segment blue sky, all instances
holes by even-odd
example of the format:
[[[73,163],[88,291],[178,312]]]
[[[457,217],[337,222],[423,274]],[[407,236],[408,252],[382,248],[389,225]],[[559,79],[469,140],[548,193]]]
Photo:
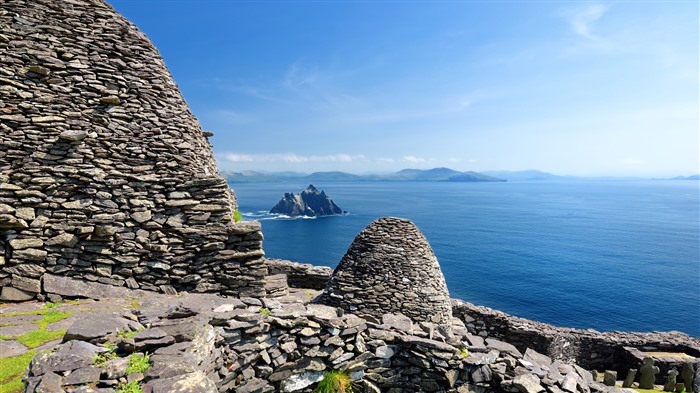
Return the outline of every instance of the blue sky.
[[[448,167],[459,170],[514,170],[537,169],[559,174],[665,176],[699,173],[699,6],[697,1],[337,1],[107,0],[146,33],[160,51],[190,107],[205,129],[216,134],[211,140],[221,170],[388,172],[405,168]]]

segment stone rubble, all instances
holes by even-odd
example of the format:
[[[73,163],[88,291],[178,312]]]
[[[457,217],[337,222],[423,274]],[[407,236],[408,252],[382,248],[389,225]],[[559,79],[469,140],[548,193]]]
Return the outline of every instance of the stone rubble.
[[[312,392],[327,370],[343,370],[349,374],[357,392],[450,392],[573,393],[610,392],[610,388],[594,381],[590,373],[581,368],[557,361],[529,349],[523,354],[509,344],[493,339],[485,340],[471,334],[458,319],[453,319],[452,336],[444,336],[431,328],[435,325],[424,321],[408,327],[373,322],[333,307],[306,303],[302,290],[293,295],[273,299],[263,298],[230,299],[202,294],[186,294],[178,298],[148,294],[141,297],[141,307],[102,324],[87,324],[81,320],[75,322],[54,352],[35,357],[29,368],[27,393],[40,389],[62,389],[66,392],[84,392],[87,385],[102,393],[113,393],[118,386],[132,380],[138,380],[145,392],[174,391],[181,392]],[[150,355],[151,367],[141,375],[126,375],[126,357],[133,353]],[[107,343],[116,346],[118,357],[98,366],[94,364],[95,356],[109,352]],[[138,332],[130,338],[121,337],[110,325],[119,327],[119,332]]]

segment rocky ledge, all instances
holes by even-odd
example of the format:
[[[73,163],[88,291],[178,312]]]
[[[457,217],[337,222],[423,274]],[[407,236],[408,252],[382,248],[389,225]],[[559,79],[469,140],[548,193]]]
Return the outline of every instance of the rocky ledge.
[[[285,193],[282,198],[270,211],[270,213],[281,214],[287,215],[291,217],[298,217],[300,216],[313,217],[335,215],[339,215],[345,212],[339,207],[326,195],[324,191],[320,191],[312,185],[309,185],[301,194],[297,195],[293,193]]]

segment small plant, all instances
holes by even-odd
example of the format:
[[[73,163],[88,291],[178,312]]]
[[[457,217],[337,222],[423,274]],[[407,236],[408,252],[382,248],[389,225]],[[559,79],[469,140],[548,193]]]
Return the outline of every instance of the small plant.
[[[236,222],[240,222],[242,220],[242,216],[239,210],[235,210],[234,213],[234,221]]]
[[[117,336],[123,338],[131,338],[135,335],[145,329],[141,328],[133,331],[119,331],[117,332]]]
[[[340,370],[331,370],[324,373],[323,379],[319,383],[313,393],[353,393],[352,382],[348,373]]]
[[[263,315],[267,316],[271,315],[271,311],[268,309],[264,307],[261,307],[260,309],[260,313]]]
[[[313,300],[314,296],[311,292],[307,291],[306,294],[308,301],[309,301]]]
[[[469,354],[467,348],[463,347],[460,347],[460,356],[463,358],[465,358],[469,356]]]
[[[128,364],[126,374],[127,375],[134,373],[142,373],[146,371],[150,366],[150,357],[147,351],[144,355],[136,354],[131,354],[128,359]]]
[[[143,392],[138,382],[139,381],[131,381],[133,382],[125,383],[121,383],[115,393],[143,393]]]
[[[47,309],[51,309],[60,305],[60,303],[46,302],[45,304],[45,308]]]
[[[96,356],[92,358],[93,364],[102,367],[104,366],[107,361],[114,359],[119,357],[115,352],[115,346],[107,343],[103,345],[109,350],[106,352],[100,353],[96,355]]]

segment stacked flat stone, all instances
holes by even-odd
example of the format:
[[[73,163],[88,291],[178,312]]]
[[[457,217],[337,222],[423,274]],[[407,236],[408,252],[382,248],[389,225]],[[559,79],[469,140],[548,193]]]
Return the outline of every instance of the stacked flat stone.
[[[613,389],[594,382],[589,372],[577,366],[565,364],[529,349],[522,353],[506,342],[469,335],[455,326],[456,346],[443,341],[447,338],[415,328],[406,331],[402,326],[373,323],[351,314],[338,316],[337,309],[321,305],[281,302],[276,300],[248,298],[235,299],[188,293],[177,299],[151,294],[142,299],[142,307],[127,319],[116,317],[105,318],[93,327],[88,316],[69,327],[63,342],[52,352],[35,356],[27,373],[28,391],[70,391],[70,385],[99,385],[100,392],[113,392],[126,381],[137,381],[144,392],[219,393],[295,392],[313,393],[328,370],[341,370],[353,381],[354,391],[399,393],[428,392],[471,393],[498,392],[531,393],[549,392],[564,393],[612,393]],[[126,374],[127,356],[133,353],[150,353],[150,367],[143,375]],[[94,366],[94,357],[115,347],[117,358],[106,361],[102,366]],[[118,330],[137,332],[132,338],[119,337]]]
[[[381,318],[385,313],[402,314],[416,321],[424,321],[445,325],[449,324],[452,315],[449,295],[443,274],[431,247],[419,229],[409,220],[384,216],[369,225],[356,237],[330,279],[324,293],[318,300],[322,303],[342,308],[353,313]]]
[[[141,31],[101,0],[5,0],[0,7],[0,282],[3,300],[25,300],[43,292],[41,278],[45,272],[113,285],[150,290],[188,290],[264,296],[263,278],[266,274],[258,223],[234,224],[235,197],[218,171],[207,136],[187,106],[157,50]]]

